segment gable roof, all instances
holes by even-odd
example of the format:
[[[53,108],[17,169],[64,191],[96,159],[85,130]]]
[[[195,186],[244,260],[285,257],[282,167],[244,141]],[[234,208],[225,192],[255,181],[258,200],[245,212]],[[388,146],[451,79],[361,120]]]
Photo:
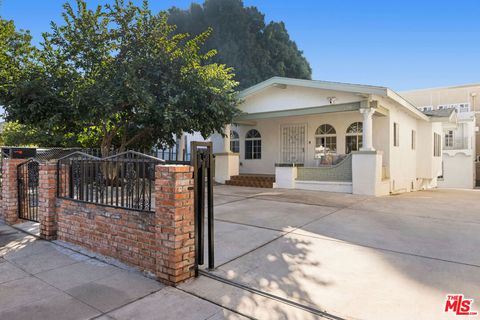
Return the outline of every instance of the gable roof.
[[[429,118],[416,108],[417,107],[392,90],[386,87],[358,84],[313,80],[298,79],[282,77],[273,77],[246,89],[245,89],[239,93],[239,98],[245,98],[273,86],[297,86],[309,88],[356,93],[371,95],[376,95],[388,98],[399,104],[410,113],[416,117],[429,122]]]

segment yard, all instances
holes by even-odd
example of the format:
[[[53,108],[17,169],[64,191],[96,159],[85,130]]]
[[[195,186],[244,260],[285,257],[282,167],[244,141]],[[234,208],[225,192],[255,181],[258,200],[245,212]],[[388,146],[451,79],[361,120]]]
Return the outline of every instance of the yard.
[[[244,188],[221,186],[216,188],[216,261],[219,268],[211,273],[241,285],[235,286],[205,276],[183,285],[183,289],[220,304],[225,307],[261,319],[297,318],[313,319],[319,316],[312,308],[343,318],[354,319],[439,319],[452,317],[443,312],[447,293],[459,293],[480,302],[480,191],[441,190],[425,191],[378,198],[309,191]],[[256,290],[289,300],[290,304],[261,294]],[[473,310],[480,309],[477,302]]]

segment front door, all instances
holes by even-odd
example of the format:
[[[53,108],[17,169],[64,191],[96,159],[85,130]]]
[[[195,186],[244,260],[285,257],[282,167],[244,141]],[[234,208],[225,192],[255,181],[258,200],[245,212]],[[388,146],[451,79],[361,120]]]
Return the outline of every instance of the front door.
[[[281,126],[281,161],[284,163],[304,163],[305,159],[305,151],[306,129],[306,124],[288,124]]]

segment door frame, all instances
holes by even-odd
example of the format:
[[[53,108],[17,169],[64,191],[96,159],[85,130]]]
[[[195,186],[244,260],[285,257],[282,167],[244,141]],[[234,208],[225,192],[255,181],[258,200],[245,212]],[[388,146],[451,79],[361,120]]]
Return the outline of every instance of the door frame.
[[[303,153],[304,157],[303,161],[304,165],[307,160],[308,154],[308,123],[303,122],[297,123],[290,123],[286,122],[288,123],[283,123],[279,124],[279,142],[278,155],[279,163],[283,163],[283,136],[282,132],[284,127],[293,126],[300,126],[304,127],[305,131],[303,145],[303,149],[304,149]],[[300,163],[302,162],[298,162],[296,163]]]

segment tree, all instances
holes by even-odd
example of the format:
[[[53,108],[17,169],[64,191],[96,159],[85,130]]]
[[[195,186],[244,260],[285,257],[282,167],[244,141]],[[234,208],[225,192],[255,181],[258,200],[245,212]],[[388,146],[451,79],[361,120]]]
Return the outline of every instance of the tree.
[[[174,7],[169,10],[169,21],[178,27],[177,32],[187,32],[191,34],[199,34],[204,30],[211,27],[213,31],[212,36],[207,40],[204,50],[217,49],[219,54],[213,59],[217,62],[233,66],[236,74],[236,79],[240,84],[239,88],[245,88],[274,76],[281,76],[306,79],[311,79],[311,67],[295,43],[291,40],[283,22],[271,22],[266,25],[264,15],[255,7],[244,7],[242,0],[206,0],[203,5],[193,3],[188,10],[182,10]]]
[[[216,51],[199,52],[210,33],[209,29],[192,38],[182,33],[175,33],[175,26],[168,24],[166,13],[153,14],[145,1],[142,7],[118,0],[112,5],[98,6],[94,10],[87,8],[86,1],[76,0],[76,9],[67,2],[64,6],[64,25],[52,24],[52,32],[44,34],[44,41],[37,55],[31,59],[35,72],[22,70],[22,76],[6,94],[0,96],[0,104],[4,104],[8,119],[57,134],[74,133],[78,141],[98,141],[104,156],[113,148],[121,151],[139,145],[151,147],[156,144],[173,144],[173,134],[198,131],[207,136],[217,131],[222,133],[224,124],[230,123],[237,112],[236,84],[231,69],[222,64],[208,63]]]
[[[31,146],[54,147],[80,147],[81,145],[72,134],[68,135],[60,135],[49,132],[40,132],[37,128],[24,125],[17,122],[9,122],[4,124],[0,124],[1,128],[0,133],[0,145],[13,146]]]

